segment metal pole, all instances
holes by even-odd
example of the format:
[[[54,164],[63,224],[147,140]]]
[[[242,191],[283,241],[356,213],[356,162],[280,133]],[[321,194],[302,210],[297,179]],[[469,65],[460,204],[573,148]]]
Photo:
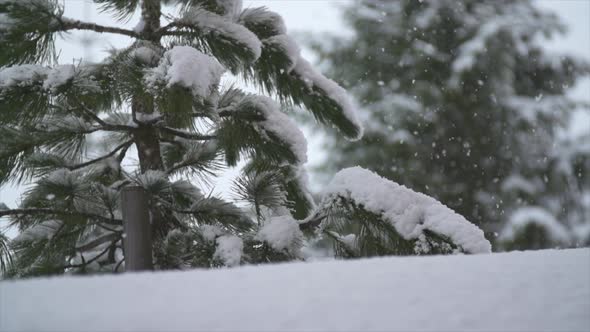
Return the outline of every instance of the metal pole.
[[[141,186],[129,186],[123,188],[121,195],[122,207],[122,213],[124,229],[124,241],[125,271],[144,271],[153,269],[152,256],[151,221],[147,194]]]

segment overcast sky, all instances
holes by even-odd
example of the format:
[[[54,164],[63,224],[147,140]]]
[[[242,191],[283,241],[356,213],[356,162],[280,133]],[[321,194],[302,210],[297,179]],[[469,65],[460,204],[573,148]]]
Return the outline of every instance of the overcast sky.
[[[315,34],[328,32],[335,33],[350,33],[341,19],[338,7],[346,4],[349,0],[244,0],[244,7],[254,7],[265,6],[283,16],[289,31],[302,32],[308,32]],[[536,0],[539,6],[555,11],[569,27],[568,34],[547,43],[547,47],[555,52],[575,54],[590,61],[590,0]],[[90,33],[77,32],[68,35],[57,44],[60,51],[60,61],[64,63],[71,63],[77,59],[84,58],[94,61],[98,61],[106,56],[106,50],[110,47],[120,48],[129,44],[130,40],[124,37],[105,34],[101,35]],[[91,0],[65,0],[65,15],[73,18],[105,24],[116,24],[109,15],[99,13]],[[0,190],[0,202],[4,202],[10,207],[16,207],[19,195],[22,190],[14,187],[6,187]],[[590,101],[590,80],[588,79],[573,88],[572,94],[578,98]],[[310,164],[321,162],[322,154],[318,147],[316,139],[310,142]],[[138,20],[137,14],[125,25],[132,28]],[[584,121],[578,121],[580,125],[576,130],[582,130],[590,126]],[[82,47],[85,40],[90,41],[89,47]],[[306,50],[303,55],[311,55]],[[220,190],[224,190],[225,184]],[[84,38],[89,36],[93,38]]]

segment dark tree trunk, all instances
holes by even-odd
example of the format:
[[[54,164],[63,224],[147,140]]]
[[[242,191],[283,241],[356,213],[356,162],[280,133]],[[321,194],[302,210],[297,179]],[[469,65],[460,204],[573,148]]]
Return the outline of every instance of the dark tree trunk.
[[[137,148],[140,167],[142,173],[152,170],[164,171],[164,165],[161,154],[160,146],[159,131],[151,124],[143,124],[138,120],[137,127],[133,134],[134,141]],[[160,25],[160,19],[161,13],[160,0],[143,0],[141,5],[142,15],[142,19],[144,24],[143,29],[140,33],[143,39],[151,41],[158,44],[159,42],[156,32]],[[152,232],[152,237],[155,243],[162,239],[172,227],[175,219],[170,216],[166,216],[164,211],[160,208],[158,203],[152,199],[150,201],[150,209]],[[154,100],[149,96],[135,96],[132,101],[132,112],[135,117],[141,118],[141,114],[152,114],[154,111]]]
[[[141,122],[137,124],[138,128],[134,131],[133,136],[138,152],[141,172],[144,173],[149,170],[164,170],[163,160],[162,162],[159,140],[159,136],[158,129],[153,127],[151,124],[142,124]],[[137,97],[132,102],[132,108],[133,114],[149,114],[153,113],[153,101],[150,97],[146,100]]]

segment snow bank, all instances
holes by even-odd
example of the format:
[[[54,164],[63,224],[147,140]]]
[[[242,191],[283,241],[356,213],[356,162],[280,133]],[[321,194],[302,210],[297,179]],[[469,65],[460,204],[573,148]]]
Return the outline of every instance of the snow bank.
[[[358,204],[363,206],[366,210],[379,215],[394,226],[397,232],[406,239],[418,239],[426,228],[427,229],[448,237],[456,244],[461,246],[467,253],[491,253],[491,244],[485,239],[483,231],[460,215],[436,200],[426,195],[415,192],[410,189],[382,177],[368,170],[358,167],[344,169],[337,173],[325,190],[323,195],[324,199],[330,200],[339,196],[352,200]]]
[[[465,331],[588,331],[590,325],[590,249],[576,249],[478,255],[382,258],[351,261],[336,261],[243,267],[228,269],[159,273],[128,274],[119,276],[54,278],[12,282],[0,281],[0,331],[282,331],[320,330],[325,331]]]

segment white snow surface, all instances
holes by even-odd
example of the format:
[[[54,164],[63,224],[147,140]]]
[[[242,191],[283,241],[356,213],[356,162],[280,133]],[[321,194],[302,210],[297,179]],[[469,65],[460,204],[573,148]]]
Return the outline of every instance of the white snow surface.
[[[517,210],[511,215],[505,227],[502,231],[499,238],[501,240],[509,240],[513,239],[517,232],[530,224],[536,224],[546,229],[553,240],[563,243],[569,243],[571,237],[565,226],[559,223],[551,213],[542,207],[533,206],[529,207],[524,207]]]
[[[205,97],[209,96],[212,88],[218,84],[225,70],[217,61],[216,59],[201,52],[190,46],[176,46],[165,53],[158,67],[148,71],[145,78],[149,87],[160,81],[165,81],[168,88],[177,85],[187,88],[196,96]]]
[[[467,253],[491,253],[491,245],[484,235],[483,231],[460,215],[431,197],[414,191],[360,167],[351,167],[338,172],[323,193],[323,199],[340,196],[351,199],[369,211],[379,215],[392,224],[400,235],[406,239],[418,239],[425,228],[442,235],[449,237],[455,244],[460,245]]]
[[[243,243],[242,239],[237,236],[231,235],[224,235],[216,238],[216,250],[214,254],[214,258],[220,259],[224,264],[226,266],[235,266],[240,264],[243,248]]]
[[[299,245],[303,242],[303,235],[299,227],[299,223],[289,215],[284,215],[282,216],[276,216],[272,217],[261,227],[256,236],[256,239],[267,243],[274,249],[278,251],[287,250],[292,252],[297,250]]]
[[[124,274],[119,276],[71,277],[0,282],[0,331],[304,331],[581,331],[590,331],[590,248],[567,250],[551,250],[473,255],[416,257],[393,257],[346,261],[327,261],[178,272]]]

